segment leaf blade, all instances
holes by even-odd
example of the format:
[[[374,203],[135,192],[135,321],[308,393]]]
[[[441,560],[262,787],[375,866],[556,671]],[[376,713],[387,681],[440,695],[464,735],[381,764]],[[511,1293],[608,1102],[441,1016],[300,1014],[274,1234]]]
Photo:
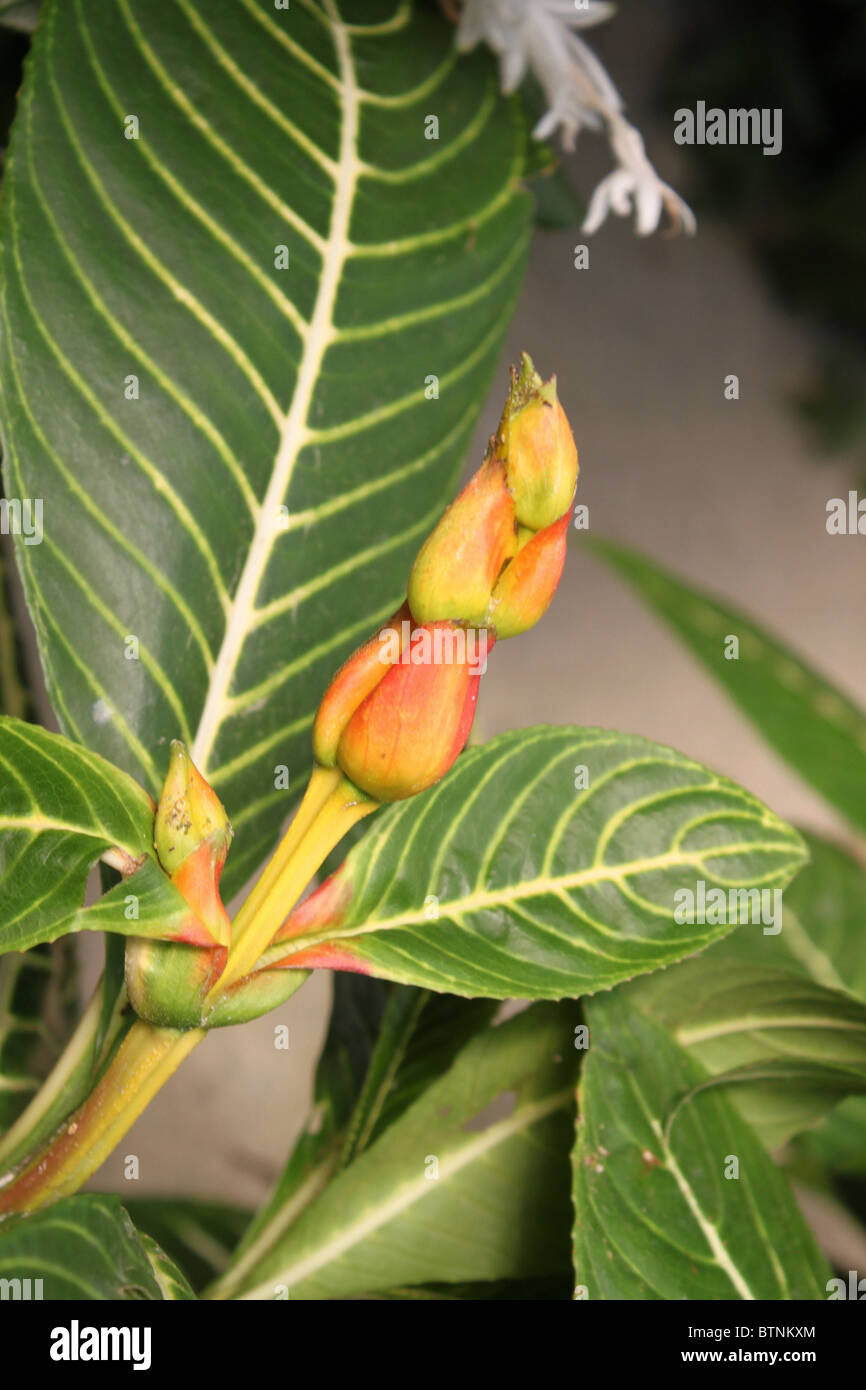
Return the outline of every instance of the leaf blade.
[[[289,966],[330,965],[439,991],[474,997],[560,998],[593,992],[688,955],[730,930],[732,924],[674,923],[675,892],[700,878],[728,889],[747,883],[781,886],[804,860],[800,838],[746,792],[680,754],[638,737],[599,729],[539,728],[505,735],[466,752],[439,786],[380,815],[317,901],[311,899],[286,926],[268,956]],[[576,792],[573,772],[589,768],[589,786]],[[439,846],[429,863],[414,851],[423,842]]]
[[[470,1036],[490,1022],[495,1005],[440,996],[355,975],[335,975],[330,1026],[316,1072],[313,1111],[270,1198],[256,1214],[224,1274],[212,1291],[220,1297],[232,1296],[328,1182],[388,1129],[453,1063]]]
[[[818,1123],[843,1097],[866,1091],[866,1009],[861,1002],[783,970],[718,958],[713,950],[629,987],[627,996],[642,1013],[663,1025],[681,1048],[701,1066],[714,1085],[724,1086],[727,1096],[769,1149],[777,1148],[799,1132]]]
[[[48,1210],[24,1217],[10,1218],[0,1230],[0,1269],[6,1279],[43,1280],[43,1297],[48,1299],[103,1300],[141,1299],[151,1301],[192,1296],[181,1274],[148,1237],[140,1238],[118,1198],[88,1194],[65,1199]]]
[[[32,725],[4,717],[0,718],[0,868],[4,880],[0,900],[0,952],[21,951],[79,930],[101,930],[136,936],[169,937],[178,933],[190,916],[190,908],[158,864],[153,843],[154,806],[149,796],[128,774],[76,743]],[[88,908],[82,906],[90,868],[107,853],[121,857],[128,875]]]
[[[635,551],[608,541],[592,542],[594,548],[668,623],[783,758],[859,830],[866,830],[866,716],[853,702],[783,644],[741,612],[719,602],[691,584],[687,584]],[[725,660],[724,645],[728,634],[739,636],[739,660]]]
[[[706,1091],[680,1110],[668,1137],[664,1129],[680,1096],[697,1086],[706,1073],[681,1051],[662,1027],[632,1010],[617,992],[588,1007],[592,1041],[583,1070],[579,1092],[580,1123],[574,1157],[576,1281],[587,1289],[589,1298],[690,1299],[825,1298],[828,1271],[782,1177],[747,1126],[718,1091]],[[739,1159],[739,1178],[726,1181],[723,1168],[732,1156]]]
[[[567,1006],[537,1005],[515,1019],[473,1037],[450,1068],[318,1197],[242,1286],[241,1298],[270,1299],[286,1286],[292,1298],[330,1298],[386,1290],[397,1285],[549,1276],[567,1266],[567,1246],[559,1239],[567,1225],[567,1152],[574,1092],[571,1011]],[[504,1090],[513,1094],[513,1106],[501,1119],[491,1107]],[[468,1215],[485,1238],[467,1243],[464,1233]],[[438,1178],[427,1180],[431,1158],[436,1158]]]

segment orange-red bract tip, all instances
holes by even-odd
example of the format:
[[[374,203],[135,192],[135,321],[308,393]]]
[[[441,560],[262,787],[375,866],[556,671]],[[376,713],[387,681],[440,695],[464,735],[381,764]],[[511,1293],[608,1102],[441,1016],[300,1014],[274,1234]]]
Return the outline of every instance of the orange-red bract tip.
[[[175,938],[187,944],[202,946],[227,946],[230,938],[230,922],[219,893],[219,881],[232,836],[232,829],[220,800],[195,766],[184,744],[176,739],[172,744],[168,771],[156,810],[154,825],[154,843],[160,864],[191,909],[189,920]]]
[[[316,761],[323,767],[336,767],[340,738],[351,716],[361,703],[376,687],[383,678],[392,657],[399,654],[405,631],[404,624],[410,617],[408,604],[404,604],[395,615],[385,624],[344,663],[331,682],[320,704],[313,727],[313,750]],[[391,642],[385,640],[395,633],[398,646],[396,653]]]
[[[172,876],[172,882],[191,907],[194,914],[188,929],[176,939],[189,943],[202,946],[229,945],[231,933],[230,919],[219,894],[219,881],[225,854],[216,843],[214,836],[210,836],[186,858]]]
[[[488,613],[488,622],[501,640],[520,635],[535,625],[549,606],[560,580],[565,561],[570,510],[554,524],[536,533],[527,533],[524,543],[505,569],[494,590]]]

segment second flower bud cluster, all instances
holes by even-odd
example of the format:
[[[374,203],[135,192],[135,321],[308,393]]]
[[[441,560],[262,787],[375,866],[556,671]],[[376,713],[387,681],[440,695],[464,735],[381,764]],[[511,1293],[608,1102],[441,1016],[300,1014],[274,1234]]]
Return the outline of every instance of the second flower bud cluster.
[[[544,383],[524,353],[519,374],[513,371],[511,388],[497,433],[492,437],[484,463],[450,507],[419,552],[410,574],[406,604],[341,669],[325,694],[314,725],[314,755],[319,766],[337,767],[368,797],[384,802],[407,798],[433,784],[447,772],[466,742],[474,717],[480,676],[494,642],[522,634],[539,620],[553,597],[564,566],[568,525],[578,472],[577,452],[567,419],[557,397],[555,378]]]

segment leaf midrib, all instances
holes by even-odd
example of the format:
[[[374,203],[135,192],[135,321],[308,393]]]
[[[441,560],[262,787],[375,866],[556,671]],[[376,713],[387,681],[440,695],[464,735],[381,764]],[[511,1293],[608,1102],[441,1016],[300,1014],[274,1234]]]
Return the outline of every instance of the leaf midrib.
[[[622,882],[632,876],[670,867],[692,865],[702,869],[707,858],[715,859],[763,851],[791,852],[794,847],[777,841],[769,842],[754,841],[714,847],[706,854],[684,854],[674,851],[617,865],[602,864],[557,877],[542,876],[504,887],[493,892],[475,892],[464,897],[439,904],[439,918],[458,918],[470,912],[500,907],[519,900],[548,893],[560,895],[567,890],[606,881]],[[385,918],[367,917],[364,923],[351,928],[332,927],[300,936],[283,938],[271,949],[284,948],[284,956],[327,938],[343,939],[429,922],[425,908],[412,912],[401,913]],[[771,873],[755,883],[773,879],[778,875]]]
[[[272,1297],[273,1283],[278,1282],[293,1287],[348,1251],[430,1192],[434,1187],[423,1172],[420,1176],[392,1191],[387,1201],[372,1208],[352,1224],[342,1229],[334,1239],[327,1240],[311,1253],[252,1290],[239,1294],[237,1298],[247,1300]],[[469,1140],[457,1149],[439,1156],[439,1181],[452,1179],[465,1167],[504,1141],[574,1101],[573,1087],[567,1087],[543,1099],[519,1106],[506,1118],[475,1135],[457,1134]]]
[[[348,234],[360,168],[356,153],[360,100],[348,36],[340,20],[333,0],[322,0],[332,28],[340,72],[339,100],[341,113],[340,141],[330,226],[322,257],[322,267],[313,314],[302,336],[303,351],[291,404],[280,427],[280,441],[269,484],[255,523],[254,534],[228,614],[226,626],[192,748],[192,757],[204,776],[208,776],[214,745],[224,718],[230,687],[247,635],[253,624],[255,600],[278,533],[277,524],[278,508],[286,494],[300,452],[313,434],[308,425],[308,416],[325,353],[336,335],[334,313],[344,265],[352,249]]]

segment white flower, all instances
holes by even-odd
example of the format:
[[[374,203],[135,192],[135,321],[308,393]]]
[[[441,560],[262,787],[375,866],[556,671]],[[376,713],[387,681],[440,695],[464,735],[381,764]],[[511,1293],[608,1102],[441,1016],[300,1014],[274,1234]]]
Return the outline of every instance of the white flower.
[[[693,234],[696,228],[696,220],[691,209],[670,186],[661,180],[646,155],[643,139],[638,131],[619,115],[612,116],[607,120],[611,145],[619,166],[599,184],[592,196],[582,230],[591,235],[601,226],[609,212],[628,217],[634,207],[636,218],[635,229],[638,235],[648,235],[657,228],[664,207],[674,229]]]
[[[537,139],[549,138],[559,127],[564,148],[573,150],[580,128],[605,129],[618,165],[594,192],[582,230],[591,235],[611,212],[625,217],[635,210],[637,234],[646,235],[655,230],[665,208],[675,229],[693,233],[697,224],[689,206],[659,177],[647,157],[642,136],[624,117],[622,100],[601,63],[574,30],[589,27],[608,18],[615,6],[600,0],[464,0],[457,33],[457,48],[464,52],[483,40],[499,58],[502,91],[512,93],[530,70],[543,87],[549,109],[532,132]]]

